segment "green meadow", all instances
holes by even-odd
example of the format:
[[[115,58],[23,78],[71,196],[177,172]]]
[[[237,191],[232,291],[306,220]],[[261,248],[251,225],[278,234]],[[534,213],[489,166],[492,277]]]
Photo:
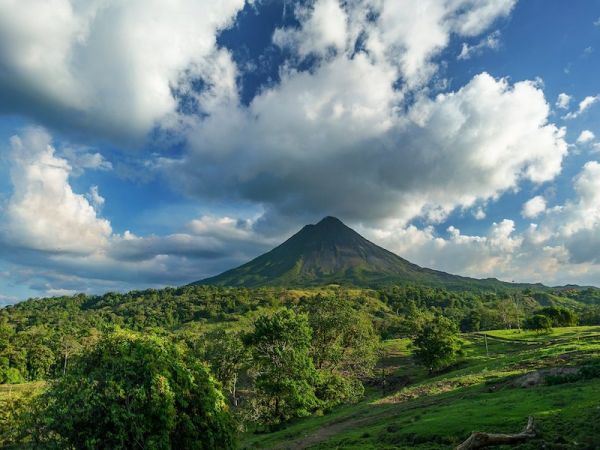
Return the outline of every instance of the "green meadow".
[[[409,340],[403,339],[386,341],[383,345],[383,354],[376,371],[380,379],[369,388],[365,399],[353,405],[340,407],[329,414],[297,421],[274,433],[262,434],[245,433],[242,438],[242,448],[287,448],[426,449],[450,448],[465,440],[472,431],[517,433],[525,426],[528,416],[534,416],[538,437],[515,448],[529,449],[548,448],[574,448],[591,449],[600,448],[600,378],[578,379],[557,376],[558,381],[548,380],[552,369],[572,369],[600,362],[600,327],[585,327],[558,328],[547,334],[513,330],[492,331],[484,333],[464,334],[463,358],[443,374],[431,378],[413,362]],[[540,371],[539,381],[527,387],[520,386],[524,378]]]

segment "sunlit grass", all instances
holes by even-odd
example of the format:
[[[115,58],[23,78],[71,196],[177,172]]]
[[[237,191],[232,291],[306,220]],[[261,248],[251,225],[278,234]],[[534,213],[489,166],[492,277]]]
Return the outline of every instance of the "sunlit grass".
[[[279,431],[268,434],[246,434],[241,438],[244,448],[286,448],[307,445],[311,448],[433,449],[450,448],[465,439],[472,431],[519,432],[531,414],[536,418],[540,438],[518,448],[537,449],[544,443],[583,448],[600,448],[600,380],[595,379],[552,386],[542,384],[528,389],[513,387],[510,382],[520,376],[543,368],[575,366],[600,358],[600,327],[572,327],[556,329],[549,335],[505,330],[489,332],[486,349],[483,334],[464,334],[463,357],[448,372],[431,377],[412,360],[410,342],[406,339],[385,341],[382,346],[385,355],[380,365],[389,377],[410,377],[410,384],[388,393],[375,388],[368,389],[368,397],[358,404],[339,407],[330,414],[300,420]]]

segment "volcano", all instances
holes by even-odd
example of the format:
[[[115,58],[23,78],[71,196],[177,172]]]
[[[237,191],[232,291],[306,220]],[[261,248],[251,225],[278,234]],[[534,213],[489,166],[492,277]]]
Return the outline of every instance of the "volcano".
[[[240,287],[278,286],[285,287],[308,287],[335,284],[347,286],[366,287],[376,287],[395,284],[414,284],[453,289],[475,289],[492,290],[504,288],[528,286],[502,282],[493,278],[482,280],[454,275],[418,266],[375,244],[365,238],[335,217],[326,217],[316,224],[307,225],[279,246],[247,263],[216,276],[201,280],[192,284],[201,284]]]

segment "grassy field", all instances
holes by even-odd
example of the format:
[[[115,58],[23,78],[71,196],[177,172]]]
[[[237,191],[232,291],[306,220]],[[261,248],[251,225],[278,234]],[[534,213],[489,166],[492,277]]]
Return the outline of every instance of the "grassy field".
[[[455,365],[444,373],[431,377],[412,360],[410,340],[391,340],[383,343],[382,356],[372,384],[368,386],[366,399],[357,404],[340,407],[330,413],[297,421],[276,432],[260,434],[247,433],[241,436],[242,448],[391,449],[440,449],[451,448],[466,439],[472,431],[517,432],[523,428],[529,415],[535,416],[538,438],[514,448],[529,449],[600,449],[600,378],[567,380],[560,384],[547,384],[547,375],[561,375],[557,370],[576,370],[583,365],[600,361],[600,327],[557,328],[547,335],[511,329],[464,335],[463,355]],[[41,389],[44,383],[30,383],[19,385],[0,385],[0,404]]]
[[[561,384],[549,384],[547,376],[576,372],[580,366],[600,361],[600,327],[558,328],[545,335],[507,330],[487,332],[487,352],[483,334],[464,335],[464,355],[458,363],[444,374],[430,377],[412,361],[409,342],[405,339],[384,342],[384,357],[376,372],[379,381],[369,388],[367,398],[358,404],[338,408],[330,414],[300,420],[277,432],[266,434],[247,434],[242,437],[243,448],[281,448],[434,449],[451,448],[466,439],[472,431],[519,432],[525,425],[530,414],[536,418],[537,438],[514,448],[528,449],[561,448],[600,449],[600,378],[564,380]]]

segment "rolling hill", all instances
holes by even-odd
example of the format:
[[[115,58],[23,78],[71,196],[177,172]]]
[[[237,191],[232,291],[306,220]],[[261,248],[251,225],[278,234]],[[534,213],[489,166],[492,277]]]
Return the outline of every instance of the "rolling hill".
[[[362,287],[375,287],[392,284],[416,284],[464,290],[470,289],[487,290],[522,288],[530,285],[506,283],[493,278],[481,280],[454,275],[439,271],[420,267],[369,241],[334,217],[326,217],[316,224],[307,225],[279,246],[247,263],[216,276],[192,283],[225,286],[254,287],[269,286],[306,287],[333,284]]]

